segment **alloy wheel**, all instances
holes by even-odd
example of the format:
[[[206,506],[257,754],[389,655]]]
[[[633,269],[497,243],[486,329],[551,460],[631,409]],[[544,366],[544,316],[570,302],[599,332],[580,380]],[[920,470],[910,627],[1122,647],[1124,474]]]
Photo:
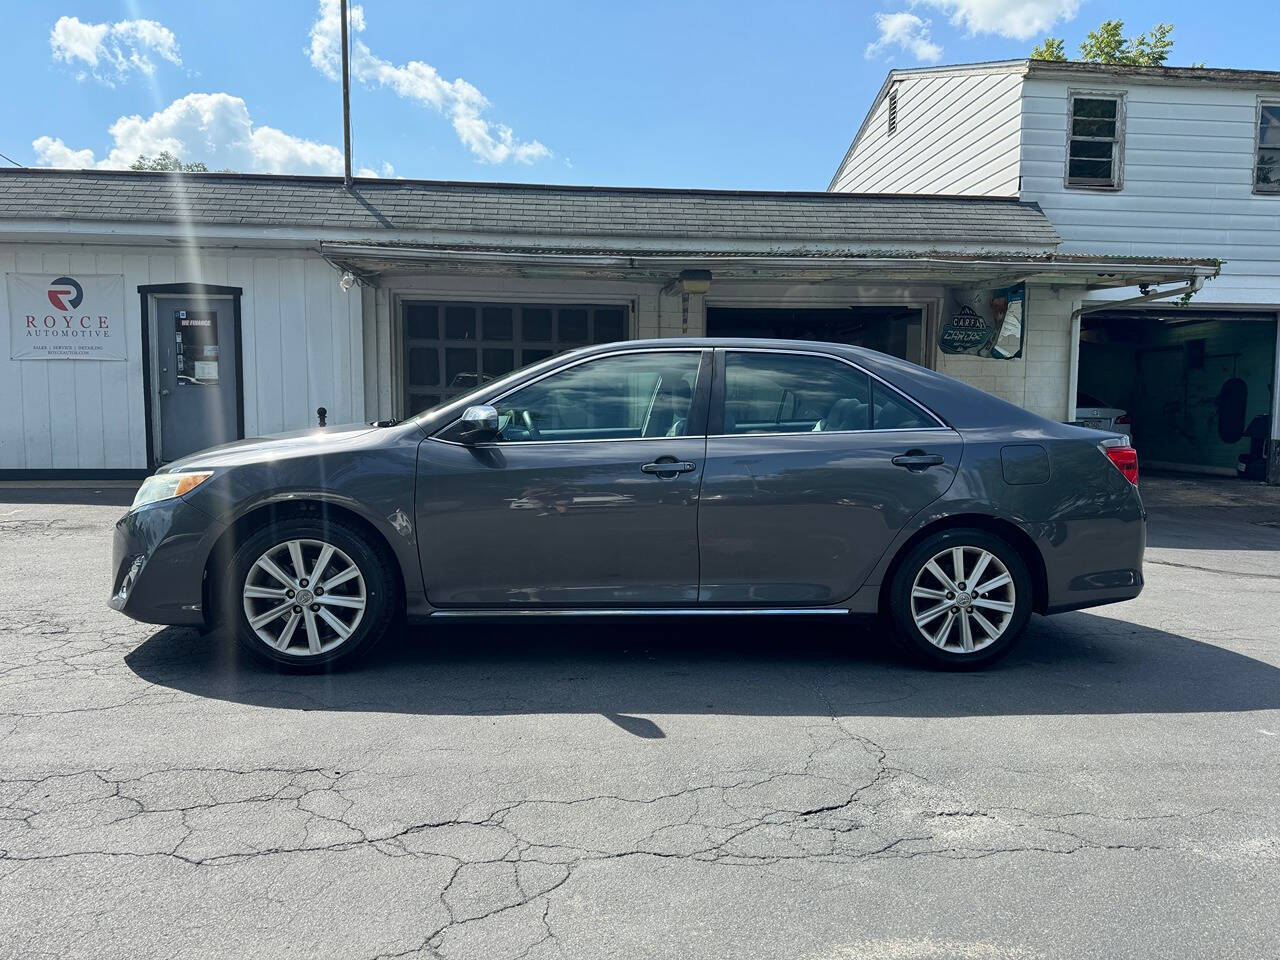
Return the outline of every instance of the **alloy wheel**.
[[[934,555],[917,573],[911,588],[911,617],[921,634],[934,646],[951,653],[969,654],[985,649],[1002,636],[1012,620],[1016,604],[1014,581],[1009,569],[995,554],[981,547],[967,546],[952,546]]]
[[[307,657],[325,653],[342,644],[355,633],[365,613],[367,602],[365,580],[358,566],[345,552],[333,545],[318,539],[295,539],[277,544],[264,552],[249,569],[242,590],[244,612],[249,625],[259,639],[278,652],[297,657]]]

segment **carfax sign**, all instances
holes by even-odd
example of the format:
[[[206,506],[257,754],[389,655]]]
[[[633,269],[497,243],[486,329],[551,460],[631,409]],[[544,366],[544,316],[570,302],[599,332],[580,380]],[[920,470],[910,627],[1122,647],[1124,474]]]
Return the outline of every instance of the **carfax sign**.
[[[124,279],[122,275],[67,274],[24,274],[6,273],[9,320],[10,360],[84,359],[97,360],[126,360],[126,345],[124,326]]]
[[[939,348],[946,354],[968,354],[1001,359],[1014,359],[1021,356],[1023,332],[1026,315],[1026,284],[992,290],[988,289],[955,291],[950,310],[939,329]]]

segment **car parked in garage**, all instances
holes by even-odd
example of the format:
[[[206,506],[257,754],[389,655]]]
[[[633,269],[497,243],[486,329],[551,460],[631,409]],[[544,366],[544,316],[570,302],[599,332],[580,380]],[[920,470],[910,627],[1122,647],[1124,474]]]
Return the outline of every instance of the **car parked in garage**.
[[[1113,432],[1131,436],[1131,421],[1128,413],[1125,409],[1112,406],[1087,393],[1079,392],[1077,398],[1075,421],[1079,425],[1095,429]]]
[[[691,339],[629,342],[584,348],[532,365],[398,424],[338,427],[227,444],[172,463],[147,480],[116,529],[112,607],[144,622],[223,625],[252,653],[286,667],[315,668],[354,658],[368,649],[400,614],[420,623],[448,617],[882,614],[906,649],[933,666],[970,667],[988,663],[1009,649],[1032,616],[1128,599],[1141,592],[1146,519],[1136,488],[1136,457],[1122,436],[1052,422],[933,371],[874,351],[825,343]]]

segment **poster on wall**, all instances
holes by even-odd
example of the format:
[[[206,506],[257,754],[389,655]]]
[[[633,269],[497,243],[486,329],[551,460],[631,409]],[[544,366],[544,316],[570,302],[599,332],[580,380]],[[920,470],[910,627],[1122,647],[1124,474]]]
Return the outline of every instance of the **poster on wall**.
[[[1024,325],[1026,317],[1026,288],[1024,282],[1013,286],[995,289],[963,290],[954,291],[950,308],[939,330],[939,348],[946,354],[966,354],[1001,359],[1013,359],[1021,357]]]
[[[124,321],[124,275],[68,274],[31,274],[9,273],[6,277],[10,348],[10,360],[127,360]]]

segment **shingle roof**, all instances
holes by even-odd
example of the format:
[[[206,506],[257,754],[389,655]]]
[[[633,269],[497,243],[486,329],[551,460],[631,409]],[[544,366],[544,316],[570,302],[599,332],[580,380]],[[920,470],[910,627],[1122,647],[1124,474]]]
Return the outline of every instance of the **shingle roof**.
[[[338,178],[219,174],[178,175],[119,171],[69,171],[18,169],[0,171],[0,220],[217,224],[256,227],[313,227],[320,237],[328,230],[408,231],[570,237],[687,238],[725,240],[887,243],[895,241],[984,248],[994,244],[1051,248],[1061,238],[1036,204],[1010,199],[788,192],[645,189],[360,179],[349,193]]]

